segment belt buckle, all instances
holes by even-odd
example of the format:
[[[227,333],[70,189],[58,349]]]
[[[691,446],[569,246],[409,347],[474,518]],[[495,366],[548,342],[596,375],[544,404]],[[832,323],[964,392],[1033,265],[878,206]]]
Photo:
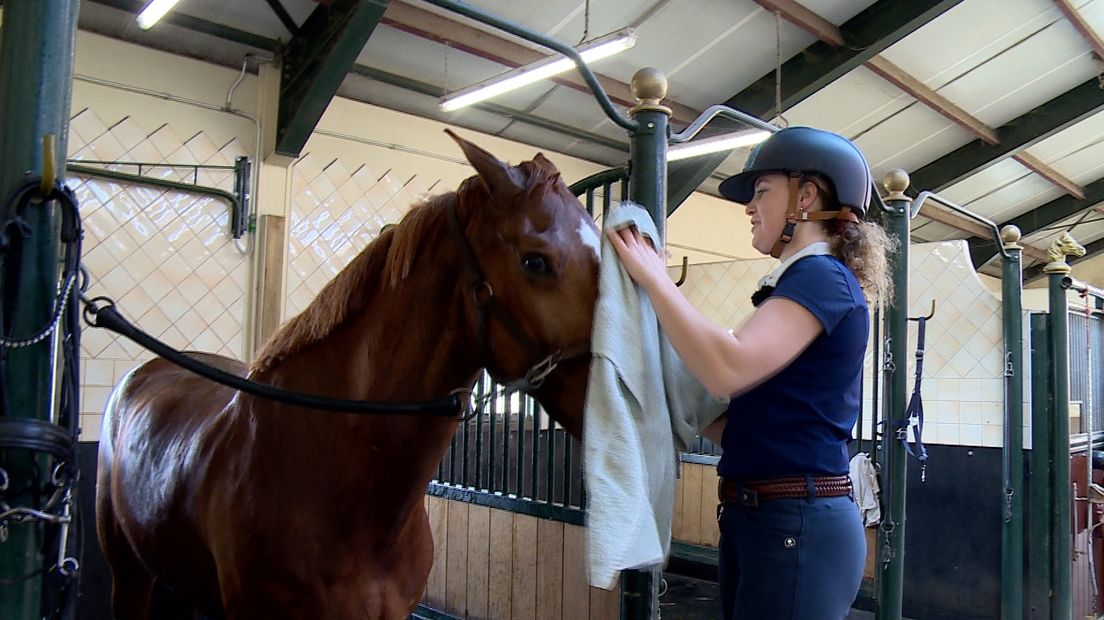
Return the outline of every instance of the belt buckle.
[[[739,504],[746,507],[757,507],[759,502],[758,493],[754,490],[743,487],[738,487],[737,498]]]

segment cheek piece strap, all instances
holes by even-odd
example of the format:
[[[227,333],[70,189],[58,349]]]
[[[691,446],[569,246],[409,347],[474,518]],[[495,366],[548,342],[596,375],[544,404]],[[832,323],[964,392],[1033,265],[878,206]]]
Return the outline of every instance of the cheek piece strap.
[[[773,258],[779,259],[786,245],[792,240],[798,221],[805,221],[828,220],[832,219],[843,220],[859,223],[859,219],[848,206],[844,206],[838,211],[818,211],[814,212],[800,211],[798,205],[799,198],[798,193],[803,175],[799,172],[790,172],[789,177],[789,201],[786,213],[786,223],[780,236],[773,246],[770,253]]]

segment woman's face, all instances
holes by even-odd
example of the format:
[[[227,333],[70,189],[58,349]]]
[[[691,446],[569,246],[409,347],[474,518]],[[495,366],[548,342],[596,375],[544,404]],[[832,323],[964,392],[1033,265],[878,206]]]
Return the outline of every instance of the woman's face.
[[[773,246],[782,233],[785,223],[785,215],[789,199],[789,177],[781,174],[768,174],[759,177],[755,183],[753,196],[744,210],[751,220],[752,246],[762,254],[769,254]]]

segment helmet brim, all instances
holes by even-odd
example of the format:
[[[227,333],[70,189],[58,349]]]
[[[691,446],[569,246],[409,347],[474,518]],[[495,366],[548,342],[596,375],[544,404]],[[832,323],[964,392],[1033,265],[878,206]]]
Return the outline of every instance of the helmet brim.
[[[719,193],[726,199],[743,204],[749,203],[753,197],[756,180],[760,177],[771,172],[764,170],[748,170],[730,177],[721,182],[718,188]]]

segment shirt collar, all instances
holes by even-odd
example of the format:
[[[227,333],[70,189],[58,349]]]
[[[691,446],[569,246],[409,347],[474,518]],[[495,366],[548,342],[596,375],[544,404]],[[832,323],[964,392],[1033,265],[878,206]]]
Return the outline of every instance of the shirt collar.
[[[760,279],[759,284],[760,288],[767,286],[774,287],[788,268],[793,264],[804,257],[816,255],[827,255],[831,254],[830,244],[825,241],[818,241],[807,245],[786,259],[777,267],[767,275]]]

